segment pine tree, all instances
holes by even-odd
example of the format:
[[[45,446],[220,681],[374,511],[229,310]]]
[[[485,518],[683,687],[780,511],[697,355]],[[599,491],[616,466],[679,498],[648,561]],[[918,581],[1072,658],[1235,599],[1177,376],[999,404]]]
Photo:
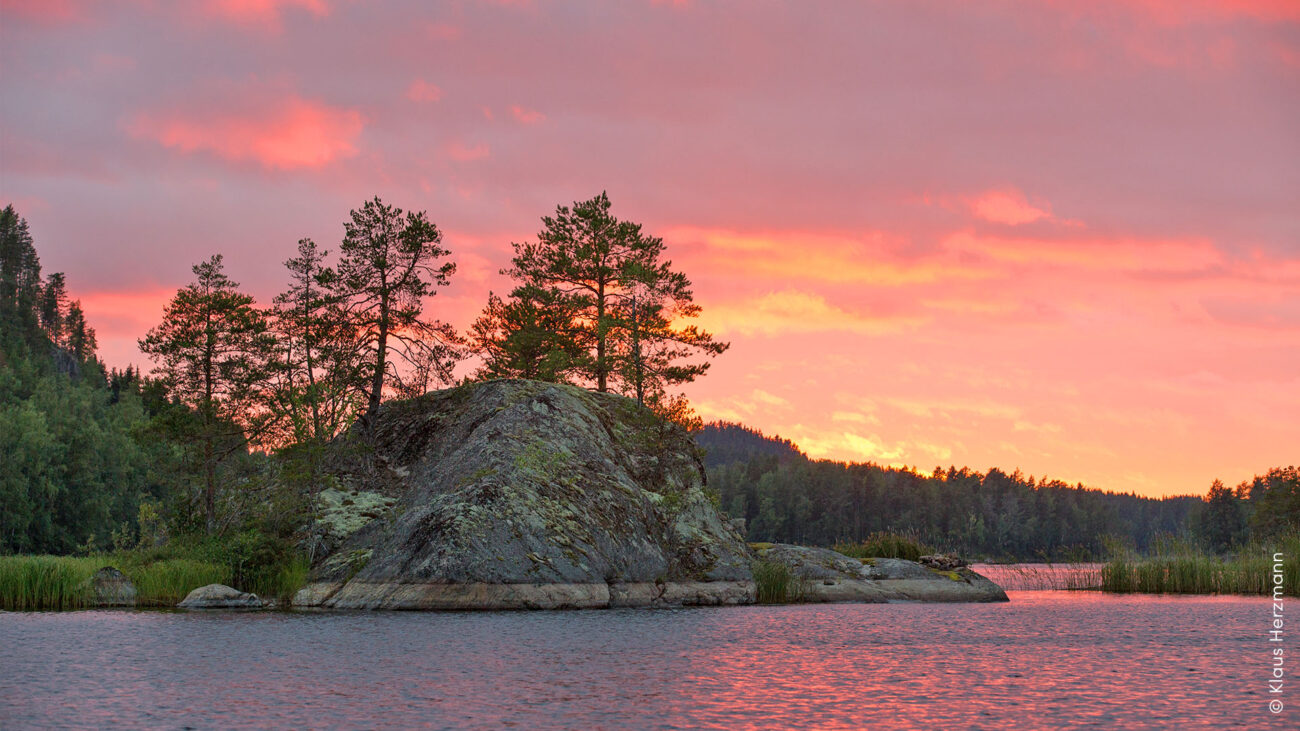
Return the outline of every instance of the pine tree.
[[[343,310],[340,296],[336,292],[338,275],[324,263],[329,252],[318,248],[310,238],[298,241],[298,256],[284,262],[290,274],[290,287],[274,299],[273,324],[280,341],[274,370],[277,380],[274,401],[278,410],[286,417],[283,421],[287,440],[298,443],[326,441],[338,434],[357,414],[361,406],[356,380],[358,368],[356,334]]]
[[[366,381],[367,416],[377,413],[386,387],[404,396],[421,394],[432,380],[449,384],[462,342],[450,324],[422,319],[425,298],[436,294],[436,288],[447,285],[456,268],[454,262],[437,263],[451,253],[441,246],[442,234],[423,211],[406,213],[375,198],[351,213],[351,221],[346,223],[335,291],[339,294],[351,327],[355,329],[362,359],[360,373]]]
[[[687,362],[692,355],[717,356],[729,347],[695,326],[675,327],[674,322],[698,316],[701,308],[694,303],[689,279],[663,259],[663,239],[644,234],[641,225],[612,217],[609,197],[603,193],[591,200],[557,208],[554,217],[545,217],[536,242],[514,243],[513,268],[503,271],[568,315],[564,327],[546,326],[582,348],[587,356],[574,360],[571,372],[600,391],[615,390],[679,414],[682,404],[666,393],[671,386],[686,383],[707,372],[708,362]]]
[[[225,459],[246,449],[250,440],[255,442],[270,425],[270,414],[266,408],[264,388],[275,343],[263,314],[255,306],[254,298],[238,290],[239,285],[224,274],[221,255],[217,255],[193,267],[197,280],[179,290],[165,309],[163,321],[140,342],[140,349],[156,361],[155,374],[163,380],[172,396],[195,411],[196,423],[189,437],[200,447],[204,486],[203,504],[209,533],[217,529],[216,500],[218,489],[218,468]]]
[[[483,359],[483,364],[475,374],[478,379],[503,378],[522,378],[553,382],[567,382],[571,374],[586,362],[586,353],[575,338],[575,314],[567,307],[568,299],[549,291],[525,286],[515,290],[507,301],[491,292],[484,313],[471,325],[470,338],[473,350]]]

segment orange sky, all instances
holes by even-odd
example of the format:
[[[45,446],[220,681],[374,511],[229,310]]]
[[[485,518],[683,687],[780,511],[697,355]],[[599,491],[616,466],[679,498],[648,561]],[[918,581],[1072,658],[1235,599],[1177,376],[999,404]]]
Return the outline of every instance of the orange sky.
[[[1270,467],[1295,463],[1300,436],[1300,46],[1300,3],[1233,0],[780,3],[712,2],[351,2],[347,0],[125,0],[121,3],[0,1],[0,196],[29,220],[47,271],[66,271],[112,365],[143,362],[135,346],[197,260],[222,252],[230,274],[266,303],[284,283],[281,265],[304,235],[335,249],[348,211],[373,194],[406,208],[424,209],[443,228],[460,270],[430,311],[463,329],[502,279],[512,241],[528,239],[555,205],[609,191],[617,215],[639,221],[668,242],[670,258],[693,279],[704,324],[734,345],[688,393],[706,418],[732,419],[792,439],[813,456],[901,465],[995,467],[1149,495],[1203,493],[1215,477],[1234,484]]]

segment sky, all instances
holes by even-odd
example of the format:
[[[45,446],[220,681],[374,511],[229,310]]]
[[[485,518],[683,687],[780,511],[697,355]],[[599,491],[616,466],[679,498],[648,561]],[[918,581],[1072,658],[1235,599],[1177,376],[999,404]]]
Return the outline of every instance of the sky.
[[[704,418],[734,420],[793,440],[812,456],[892,465],[993,467],[1142,495],[1203,494],[1216,477],[1233,484],[1300,457],[1300,4],[1291,0],[899,1],[362,2],[354,0],[0,0],[0,197],[28,220],[46,271],[62,271],[98,333],[102,358],[110,365],[145,364],[136,344],[198,261],[221,252],[229,274],[265,304],[286,284],[283,263],[303,236],[336,251],[349,211],[375,195],[436,221],[460,269],[427,312],[466,329],[491,291],[506,292],[511,242],[530,241],[553,208],[608,191],[616,216],[642,223],[693,282],[702,325],[732,345],[687,392]]]

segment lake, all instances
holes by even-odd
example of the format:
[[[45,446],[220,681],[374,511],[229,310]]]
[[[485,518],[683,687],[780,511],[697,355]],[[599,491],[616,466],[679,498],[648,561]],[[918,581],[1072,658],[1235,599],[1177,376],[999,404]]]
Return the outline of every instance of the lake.
[[[545,728],[906,728],[1063,727],[1295,728],[1300,707],[1275,716],[1267,710],[1270,648],[1265,641],[1270,604],[1265,598],[1112,596],[1091,592],[1018,591],[1010,603],[985,605],[859,604],[553,612],[414,613],[188,613],[132,610],[53,613],[0,613],[0,728],[194,727],[433,728],[488,727]]]

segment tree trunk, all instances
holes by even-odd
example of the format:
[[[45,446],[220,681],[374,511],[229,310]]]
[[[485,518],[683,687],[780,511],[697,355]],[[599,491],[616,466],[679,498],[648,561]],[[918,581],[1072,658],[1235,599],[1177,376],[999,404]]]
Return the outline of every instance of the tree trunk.
[[[380,405],[386,367],[386,344],[389,324],[388,301],[386,294],[381,299],[378,325],[376,369],[372,377],[371,391],[367,411],[367,416],[372,418],[376,415]],[[368,424],[372,426],[374,421],[368,420]]]
[[[211,535],[215,533],[216,525],[215,498],[216,484],[214,451],[212,442],[213,438],[212,433],[206,434],[205,447],[205,498],[206,526],[208,534]]]
[[[606,340],[605,325],[605,290],[604,282],[600,282],[598,286],[597,303],[596,301],[597,315],[595,324],[597,341],[596,371],[597,379],[597,392],[607,392]]]
[[[203,410],[204,434],[205,499],[206,527],[209,535],[214,534],[216,525],[215,504],[216,479],[215,470],[214,432],[216,425],[214,400],[215,394],[215,374],[213,365],[215,346],[212,331],[212,316],[210,308],[205,307],[204,395]]]
[[[639,329],[638,298],[634,295],[632,299],[632,342],[634,365],[635,393],[639,405],[644,405],[644,378]]]

